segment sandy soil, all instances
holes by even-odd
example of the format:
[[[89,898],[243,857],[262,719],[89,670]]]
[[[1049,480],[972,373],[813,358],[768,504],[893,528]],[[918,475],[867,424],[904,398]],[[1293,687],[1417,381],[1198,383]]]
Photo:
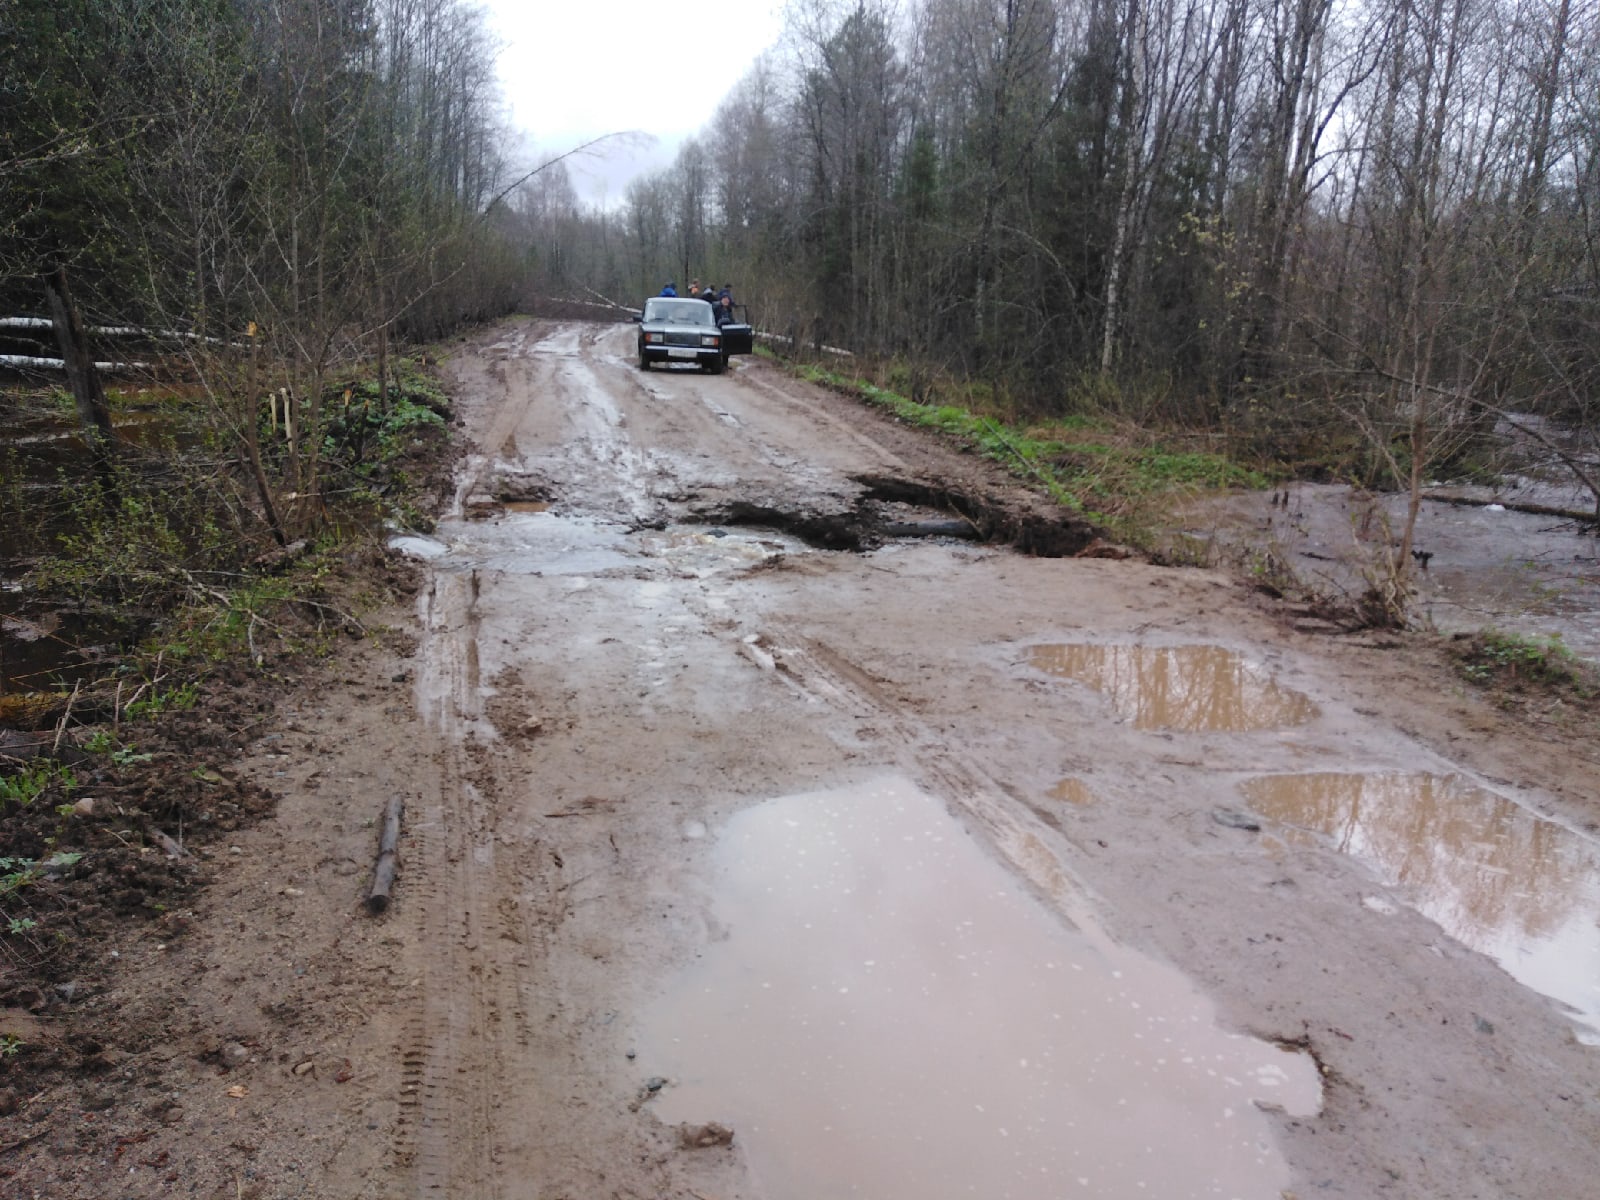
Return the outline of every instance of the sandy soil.
[[[661,1120],[646,1018],[690,965],[739,932],[716,896],[717,844],[736,817],[770,800],[895,778],[933,798],[1064,937],[1088,932],[1189,983],[1221,1029],[1302,1048],[1323,1080],[1321,1112],[1299,1116],[1267,1104],[1259,1116],[1285,1173],[1265,1195],[1579,1200],[1600,1180],[1600,1051],[1579,1041],[1588,1026],[1500,965],[1563,928],[1590,991],[1600,765],[1586,720],[1511,721],[1462,686],[1426,640],[1307,634],[1228,575],[1121,560],[1035,557],[960,540],[880,540],[873,531],[967,511],[1015,532],[1050,524],[1034,501],[972,458],[750,360],[725,377],[637,369],[630,328],[517,321],[461,344],[444,367],[475,452],[421,569],[415,603],[382,615],[388,628],[303,689],[237,772],[281,796],[274,820],[235,835],[183,938],[130,943],[94,1004],[111,1027],[160,1031],[109,1055],[93,1079],[27,1096],[0,1134],[10,1194],[38,1196],[744,1198],[791,1196],[783,1177],[750,1168],[769,1131],[742,1128],[738,1112]],[[1337,772],[1448,777],[1504,799],[1536,835],[1482,861],[1468,852],[1499,834],[1405,810],[1431,874],[1382,857],[1382,826],[1326,837],[1309,817],[1264,812],[1253,779]],[[1238,655],[1198,682],[1128,659],[1097,688],[1064,676],[1037,647],[1085,643],[1129,653],[1211,645]],[[359,909],[382,803],[396,793],[408,802],[401,877],[390,912],[373,919]],[[1243,682],[1247,711],[1267,686],[1299,694],[1296,722],[1243,731],[1174,717]],[[1133,1195],[1067,1181],[1012,1195]],[[1518,872],[1557,841],[1561,870]],[[1510,894],[1477,895],[1482,880],[1511,878]],[[726,1141],[692,1125],[717,1118],[734,1128]],[[964,1117],[936,1136],[970,1137]]]

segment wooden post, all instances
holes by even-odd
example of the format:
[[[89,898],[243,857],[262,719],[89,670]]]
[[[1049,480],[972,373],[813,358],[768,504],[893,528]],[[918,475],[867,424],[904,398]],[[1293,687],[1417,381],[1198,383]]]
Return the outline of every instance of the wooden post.
[[[397,845],[404,806],[403,800],[399,797],[391,797],[386,807],[372,885],[365,903],[370,913],[379,914],[385,911],[389,903],[391,890],[397,874]]]
[[[113,464],[115,433],[106,397],[95,366],[85,330],[70,295],[66,267],[58,266],[44,272],[43,279],[55,334],[86,441],[89,445],[94,463],[108,496],[115,497],[115,482]]]

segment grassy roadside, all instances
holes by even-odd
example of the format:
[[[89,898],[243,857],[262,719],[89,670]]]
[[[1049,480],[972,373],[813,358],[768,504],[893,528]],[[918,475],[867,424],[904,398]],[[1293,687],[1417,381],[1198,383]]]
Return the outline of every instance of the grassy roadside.
[[[48,656],[19,669],[15,653],[8,663],[10,687],[0,686],[0,1007],[50,1013],[62,1005],[54,984],[92,978],[110,968],[98,946],[133,921],[137,936],[177,936],[185,928],[187,903],[210,875],[208,844],[273,811],[274,797],[230,771],[230,763],[268,729],[276,700],[334,655],[341,641],[384,636],[366,614],[415,589],[414,571],[382,546],[385,521],[431,528],[429,513],[446,490],[452,454],[448,430],[449,401],[421,365],[406,363],[381,404],[375,380],[353,371],[326,391],[324,510],[293,545],[280,549],[255,511],[234,450],[193,390],[117,396],[117,410],[158,413],[162,434],[131,450],[114,499],[73,480],[71,459],[6,496],[34,535],[8,547],[14,568],[1,607],[11,650]],[[27,1046],[0,1047],[0,1085],[31,1062]]]
[[[783,364],[801,379],[859,398],[909,424],[945,435],[1000,465],[1058,503],[1083,516],[1119,540],[1164,559],[1175,557],[1166,533],[1173,505],[1202,492],[1235,488],[1267,488],[1273,480],[1268,474],[1208,450],[1185,445],[1181,434],[1153,433],[1127,420],[1108,416],[1074,416],[1045,421],[1019,421],[980,406],[923,403],[879,382],[832,371],[816,364]]]

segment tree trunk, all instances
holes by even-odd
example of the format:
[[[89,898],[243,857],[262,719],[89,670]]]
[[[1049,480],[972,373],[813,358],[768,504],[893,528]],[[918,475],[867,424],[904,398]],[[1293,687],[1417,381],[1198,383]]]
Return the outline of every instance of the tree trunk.
[[[271,488],[266,476],[262,461],[258,428],[259,414],[259,372],[255,322],[249,326],[250,360],[247,379],[245,401],[242,407],[242,434],[245,446],[246,461],[261,500],[264,516],[275,539],[281,547],[289,543],[274,502]]]
[[[96,471],[109,496],[115,495],[114,468],[115,433],[106,397],[90,351],[82,322],[71,300],[65,266],[58,266],[45,272],[43,279],[58,344],[62,354],[69,385]]]

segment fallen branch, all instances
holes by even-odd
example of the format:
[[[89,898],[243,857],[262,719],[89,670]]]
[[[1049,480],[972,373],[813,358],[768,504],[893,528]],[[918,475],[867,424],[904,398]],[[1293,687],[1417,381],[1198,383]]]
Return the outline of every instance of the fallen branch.
[[[43,1130],[24,1136],[7,1143],[0,1145],[0,1154],[8,1153],[46,1136],[49,1130]]]
[[[1600,525],[1600,517],[1595,513],[1529,502],[1483,499],[1450,494],[1424,493],[1422,499],[1459,506],[1483,507],[1498,506],[1507,510],[1527,514],[1554,517],[1573,521],[1588,526]]]
[[[52,749],[53,755],[59,752],[61,743],[71,716],[72,710],[79,693],[81,681],[75,681],[72,692],[68,699],[65,711],[57,724]]]
[[[398,869],[397,846],[404,803],[400,797],[392,797],[387,803],[372,884],[366,902],[367,909],[375,915],[384,912],[389,904],[391,891]]]

